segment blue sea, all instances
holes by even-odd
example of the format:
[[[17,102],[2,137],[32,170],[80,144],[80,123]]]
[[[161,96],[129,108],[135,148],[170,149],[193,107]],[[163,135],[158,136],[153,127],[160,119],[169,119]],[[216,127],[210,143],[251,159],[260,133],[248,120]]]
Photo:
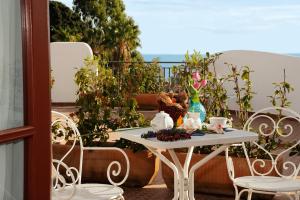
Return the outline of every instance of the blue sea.
[[[161,62],[170,62],[168,63],[161,63],[160,65],[162,66],[163,70],[164,77],[167,78],[171,76],[172,76],[171,68],[173,65],[177,65],[180,64],[175,62],[184,62],[185,59],[183,53],[182,55],[178,54],[179,55],[173,54],[144,54],[143,56],[145,61],[147,62],[151,62],[153,59],[157,59]],[[173,62],[175,63],[172,63]]]
[[[183,54],[179,55],[181,54],[144,54],[143,56],[145,61],[151,61],[156,58],[160,59],[159,60],[159,61],[164,62],[180,62],[184,61],[184,56]]]
[[[298,57],[300,57],[300,53],[289,53],[291,54],[286,54],[288,55]]]

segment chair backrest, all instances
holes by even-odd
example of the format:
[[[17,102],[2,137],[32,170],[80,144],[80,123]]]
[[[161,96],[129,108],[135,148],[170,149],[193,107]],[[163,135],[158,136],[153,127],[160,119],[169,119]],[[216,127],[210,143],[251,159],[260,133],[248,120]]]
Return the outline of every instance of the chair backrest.
[[[70,184],[81,183],[82,168],[83,156],[83,143],[76,125],[70,118],[63,114],[55,111],[51,111],[52,115],[52,121],[51,125],[52,135],[52,143],[60,143],[68,141],[68,142],[72,141],[70,145],[63,145],[68,147],[62,152],[66,152],[61,158],[57,159],[53,159],[53,164],[56,170],[58,177],[62,171],[66,176],[70,177]],[[76,159],[79,159],[79,165],[77,170],[74,166],[69,167],[66,163],[66,159],[75,151],[75,146],[76,144],[76,148],[79,148],[79,158],[76,157]],[[72,178],[72,171],[73,173],[75,179]],[[60,170],[60,167],[65,168]],[[59,181],[61,180],[56,180]]]
[[[126,153],[122,149],[115,147],[84,147],[82,139],[79,131],[75,123],[69,118],[65,115],[56,111],[52,111],[52,125],[51,123],[52,131],[52,140],[54,143],[58,143],[66,141],[71,141],[71,145],[62,145],[65,146],[69,146],[68,150],[63,152],[67,152],[61,158],[53,161],[53,163],[56,163],[55,169],[58,174],[62,171],[58,170],[61,165],[64,169],[65,175],[69,176],[70,181],[72,185],[73,181],[75,183],[81,184],[82,171],[83,159],[83,150],[100,150],[104,151],[109,150],[116,151],[120,153],[124,156],[126,163],[126,172],[124,178],[117,182],[116,182],[111,178],[119,176],[122,170],[122,166],[120,162],[116,160],[112,161],[107,167],[107,178],[110,183],[115,186],[119,186],[125,182],[129,174],[130,166],[129,159]],[[65,164],[68,158],[75,159],[79,159],[79,165],[78,170],[73,166],[69,167],[69,172],[66,164]],[[74,172],[75,182],[73,180],[70,174],[72,172]],[[80,156],[78,157],[78,147],[79,149]],[[73,158],[74,154],[77,157]]]
[[[259,140],[256,142],[242,144],[244,152],[246,156],[249,168],[252,175],[259,175],[263,176],[274,175],[287,178],[296,178],[299,172],[300,168],[299,162],[295,161],[290,155],[291,151],[300,143],[300,115],[296,112],[290,109],[279,107],[269,107],[260,110],[253,114],[245,123],[244,130],[256,132],[259,134]],[[268,165],[266,160],[271,160],[271,164]]]

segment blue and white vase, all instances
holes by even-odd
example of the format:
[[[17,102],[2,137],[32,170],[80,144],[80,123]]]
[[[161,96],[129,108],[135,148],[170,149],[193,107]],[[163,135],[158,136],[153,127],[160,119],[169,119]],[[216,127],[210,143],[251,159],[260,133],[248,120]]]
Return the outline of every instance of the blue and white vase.
[[[206,111],[203,105],[199,100],[199,97],[190,97],[189,100],[189,107],[188,111],[191,112],[196,112],[201,114],[199,116],[201,123],[205,121],[206,115]]]

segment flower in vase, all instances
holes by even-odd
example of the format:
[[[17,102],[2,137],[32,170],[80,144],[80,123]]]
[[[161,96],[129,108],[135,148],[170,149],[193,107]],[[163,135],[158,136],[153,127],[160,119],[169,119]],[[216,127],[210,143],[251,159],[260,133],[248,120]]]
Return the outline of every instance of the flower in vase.
[[[206,114],[204,106],[201,104],[200,99],[200,92],[202,88],[206,86],[207,82],[207,80],[203,79],[202,81],[200,75],[198,71],[194,72],[190,75],[187,89],[189,96],[189,112],[196,112],[200,113],[200,114],[199,118],[202,123],[205,119]]]
[[[193,80],[198,82],[198,80],[199,82],[201,78],[199,72],[197,71],[192,73],[192,78]]]
[[[193,87],[196,89],[199,89],[201,87],[201,83],[197,82],[199,81],[194,81]]]
[[[207,80],[205,79],[203,79],[200,84],[201,87],[205,87],[207,84]]]
[[[206,79],[202,79],[201,81],[201,77],[198,71],[192,73],[190,78],[189,80],[189,84],[188,91],[190,96],[199,96],[199,93],[202,87],[205,87],[207,85],[207,81]]]

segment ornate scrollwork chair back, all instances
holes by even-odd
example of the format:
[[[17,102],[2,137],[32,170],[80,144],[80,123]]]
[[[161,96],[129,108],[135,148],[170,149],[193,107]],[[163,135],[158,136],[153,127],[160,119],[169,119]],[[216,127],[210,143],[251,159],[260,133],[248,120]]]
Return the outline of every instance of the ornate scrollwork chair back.
[[[64,162],[68,157],[74,149],[77,142],[79,142],[80,150],[80,158],[83,154],[82,150],[82,142],[80,138],[80,135],[75,123],[66,116],[61,113],[52,110],[52,114],[55,119],[51,122],[52,139],[52,143],[65,143],[67,140],[72,141],[70,146],[66,153],[62,157],[58,159],[52,159],[52,177],[53,189],[57,192],[64,191],[68,186],[68,190],[64,196],[65,197],[59,197],[59,199],[71,199],[74,195],[76,191],[76,184],[81,181],[82,167],[82,161],[83,160],[79,159],[79,169],[73,166],[71,167]],[[55,191],[52,195],[56,195]],[[71,140],[68,140],[71,137]]]
[[[255,112],[246,122],[244,126],[244,130],[258,133],[259,140],[254,142],[233,145],[231,148],[236,148],[241,149],[238,145],[242,147],[242,152],[246,158],[246,159],[251,175],[242,177],[235,177],[234,163],[232,158],[229,155],[229,149],[226,150],[226,159],[229,176],[233,182],[236,196],[236,200],[239,199],[244,192],[248,192],[248,199],[252,199],[252,193],[276,194],[277,192],[287,195],[293,194],[297,200],[299,199],[300,185],[300,181],[296,180],[300,170],[299,158],[297,160],[297,152],[293,153],[300,143],[300,115],[291,109],[279,107],[268,107]],[[239,192],[238,186],[244,189]]]
[[[292,150],[300,144],[300,115],[291,109],[279,107],[270,107],[261,110],[253,114],[247,121],[244,127],[244,130],[257,132],[259,136],[259,141],[248,145],[244,143],[243,146],[251,174],[265,176],[276,173],[277,176],[288,178],[296,178],[299,172],[300,167],[299,163],[294,162],[289,159]],[[247,147],[249,148],[253,147],[258,150],[255,152],[251,152],[252,155],[248,155]],[[265,160],[272,160],[272,165],[266,170],[266,165]],[[251,163],[249,156],[254,158]]]
[[[60,191],[67,187],[69,190],[71,185],[72,189],[70,193],[66,199],[70,199],[78,188],[79,186],[88,190],[88,186],[91,186],[92,190],[87,193],[90,193],[95,190],[96,198],[103,197],[110,199],[124,199],[122,195],[124,191],[120,188],[118,186],[124,183],[128,177],[130,168],[129,161],[127,154],[121,149],[114,147],[88,147],[84,146],[80,133],[76,125],[73,120],[68,117],[60,112],[52,111],[52,119],[53,119],[51,124],[52,138],[53,143],[59,143],[59,144],[68,142],[68,148],[62,157],[58,159],[53,159],[52,166],[53,188],[56,191]],[[92,150],[94,151],[99,150],[103,151],[108,150],[112,150],[120,152],[124,157],[126,161],[126,172],[124,178],[119,181],[120,182],[116,182],[110,177],[113,176],[115,177],[121,174],[122,167],[119,161],[113,161],[108,165],[107,170],[107,178],[111,185],[105,184],[81,184],[82,179],[82,175],[84,150]],[[71,166],[71,167],[66,164],[68,160],[73,159],[73,152],[78,151],[79,149],[79,158],[74,158],[79,160],[79,166]],[[105,188],[96,192],[95,187]],[[65,198],[59,198],[63,200]]]

